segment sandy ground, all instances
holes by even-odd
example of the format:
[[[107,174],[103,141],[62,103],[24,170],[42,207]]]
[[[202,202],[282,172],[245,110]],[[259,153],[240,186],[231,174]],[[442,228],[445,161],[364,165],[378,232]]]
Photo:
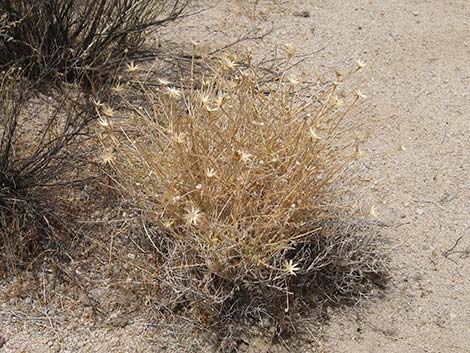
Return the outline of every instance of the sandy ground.
[[[386,298],[378,300],[365,309],[334,313],[321,335],[320,352],[468,352],[470,348],[470,233],[470,3],[466,0],[396,0],[390,1],[354,0],[283,1],[260,3],[255,10],[246,0],[211,2],[215,7],[201,14],[186,19],[162,35],[214,45],[232,40],[248,29],[258,26],[275,30],[254,47],[258,53],[269,52],[275,44],[290,43],[297,47],[300,54],[320,51],[304,64],[315,73],[327,72],[333,68],[351,67],[358,58],[368,65],[357,83],[369,99],[352,116],[372,135],[363,146],[364,158],[360,161],[364,179],[370,180],[368,192],[363,195],[365,203],[376,206],[383,225],[380,230],[391,242],[392,281]],[[137,318],[126,325],[105,325],[90,328],[79,321],[59,320],[40,322],[23,318],[5,302],[0,311],[0,335],[7,339],[0,352],[159,352],[206,351],[199,339],[184,331],[181,335],[165,329],[164,324],[149,327],[147,320]],[[256,352],[290,351],[289,349],[258,342],[245,350]],[[311,347],[290,350],[313,352]]]

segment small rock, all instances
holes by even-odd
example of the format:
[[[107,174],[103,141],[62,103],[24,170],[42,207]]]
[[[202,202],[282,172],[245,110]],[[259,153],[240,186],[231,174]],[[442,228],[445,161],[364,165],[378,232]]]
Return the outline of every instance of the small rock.
[[[417,215],[422,215],[424,214],[424,210],[421,208],[417,208],[415,212],[416,212]]]
[[[32,303],[32,298],[31,297],[27,297],[26,299],[25,297],[24,303],[28,305]]]
[[[412,12],[412,13],[415,17],[419,15],[420,14],[416,11]]]
[[[111,319],[109,322],[110,325],[118,328],[122,328],[126,327],[129,323],[129,322],[126,318],[122,317],[118,317]]]
[[[88,296],[82,293],[82,294],[79,295],[79,301],[80,301],[82,305],[87,306],[92,306],[92,304],[93,304]]]
[[[6,339],[1,335],[0,336],[0,348],[6,343]]]
[[[309,11],[307,10],[303,10],[301,11],[297,11],[293,12],[293,16],[298,17],[309,18],[311,16]]]

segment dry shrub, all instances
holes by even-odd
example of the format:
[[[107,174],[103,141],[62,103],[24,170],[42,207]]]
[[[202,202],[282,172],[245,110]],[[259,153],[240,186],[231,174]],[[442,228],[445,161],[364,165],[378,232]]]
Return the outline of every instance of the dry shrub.
[[[0,3],[0,68],[22,66],[30,77],[50,79],[73,80],[86,76],[89,82],[108,77],[126,57],[133,58],[143,42],[147,30],[155,28],[177,18],[186,6],[186,2],[179,0],[86,0],[82,1],[68,0],[7,0]]]
[[[64,234],[71,235],[72,222],[70,196],[67,190],[79,179],[78,171],[82,168],[86,160],[86,152],[81,148],[86,128],[93,118],[93,111],[83,104],[83,97],[73,97],[73,90],[66,89],[46,97],[39,94],[33,89],[33,83],[20,79],[23,73],[18,70],[11,69],[0,74],[0,276],[33,266],[39,258],[55,253],[66,244]]]
[[[250,57],[238,59],[227,54],[211,65],[211,72],[200,77],[192,77],[186,83],[201,82],[197,87],[182,89],[160,80],[168,86],[157,89],[146,89],[147,105],[134,108],[134,116],[122,122],[107,120],[101,124],[107,128],[101,137],[107,149],[107,160],[114,169],[115,183],[122,189],[134,215],[140,215],[146,225],[142,231],[142,243],[147,239],[152,248],[157,268],[154,274],[155,284],[167,298],[165,306],[170,309],[185,308],[202,323],[212,325],[233,320],[272,318],[278,323],[281,331],[287,330],[290,323],[308,303],[337,303],[366,294],[374,282],[382,278],[383,265],[378,255],[377,240],[353,214],[346,195],[352,185],[347,185],[349,168],[354,159],[354,144],[343,138],[339,126],[344,117],[361,98],[360,92],[350,99],[342,95],[337,83],[318,83],[313,94],[307,94],[298,80],[283,71],[274,83],[260,86],[260,72],[250,64]],[[293,53],[289,49],[286,69]]]

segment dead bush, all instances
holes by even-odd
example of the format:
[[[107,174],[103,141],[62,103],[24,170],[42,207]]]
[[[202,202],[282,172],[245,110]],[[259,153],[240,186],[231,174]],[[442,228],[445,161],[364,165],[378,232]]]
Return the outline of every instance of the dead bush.
[[[7,0],[0,3],[0,12],[2,28],[0,32],[0,68],[4,69],[12,66],[23,67],[28,76],[35,78],[56,79],[71,81],[85,76],[88,82],[109,77],[124,58],[133,59],[143,42],[147,30],[155,28],[177,18],[186,6],[186,2],[179,0],[170,1],[162,0],[87,0],[83,1],[67,0]]]
[[[67,243],[65,234],[72,235],[73,216],[71,216],[72,204],[68,198],[70,186],[79,181],[79,170],[85,164],[87,152],[81,148],[86,128],[94,117],[94,111],[82,103],[84,97],[75,97],[72,89],[54,93],[47,97],[42,96],[32,89],[32,82],[21,80],[22,73],[17,70],[11,69],[0,75],[0,266],[0,273],[4,275],[33,265],[39,257],[56,252]]]
[[[289,76],[285,69],[271,84],[260,84],[261,73],[250,64],[250,59],[226,55],[210,65],[211,72],[200,77],[190,77],[185,83],[201,82],[198,88],[183,88],[161,80],[161,88],[146,89],[147,105],[135,107],[133,116],[122,123],[109,118],[102,121],[105,131],[101,137],[108,152],[106,159],[114,169],[113,177],[133,212],[145,221],[141,239],[153,247],[154,262],[158,264],[153,278],[165,299],[166,308],[184,308],[205,325],[269,318],[278,324],[279,332],[287,332],[291,322],[311,303],[338,303],[365,295],[373,285],[383,279],[383,266],[377,239],[366,227],[367,223],[352,211],[348,181],[357,146],[342,135],[341,122],[363,95],[358,91],[350,98],[344,96],[338,82],[318,83],[311,95],[302,90],[301,78]],[[288,47],[286,69],[294,52]]]

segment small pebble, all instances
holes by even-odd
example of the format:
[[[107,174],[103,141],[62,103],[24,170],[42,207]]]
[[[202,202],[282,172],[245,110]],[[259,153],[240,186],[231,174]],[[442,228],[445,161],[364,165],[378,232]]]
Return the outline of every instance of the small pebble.
[[[416,210],[416,214],[419,215],[423,215],[424,214],[424,210],[421,208],[417,208]]]
[[[309,11],[305,10],[301,10],[303,11],[297,11],[293,12],[293,16],[298,17],[309,18],[311,16]]]
[[[122,328],[126,327],[129,323],[129,322],[126,318],[122,317],[118,317],[111,320],[110,320],[109,324],[115,327]]]

